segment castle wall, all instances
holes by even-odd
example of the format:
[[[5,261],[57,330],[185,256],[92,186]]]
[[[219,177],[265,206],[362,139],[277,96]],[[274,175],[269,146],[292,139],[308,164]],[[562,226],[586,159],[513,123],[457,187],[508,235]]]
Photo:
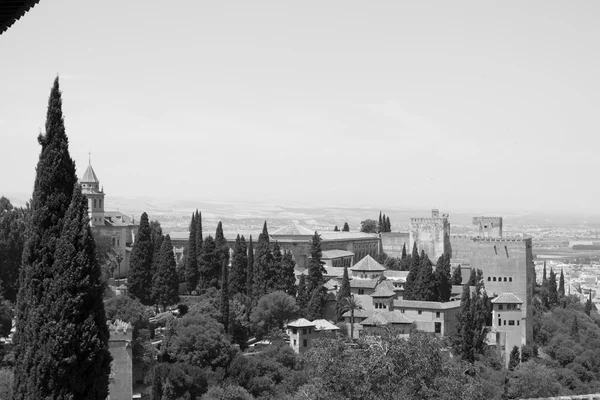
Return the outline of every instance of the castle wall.
[[[434,263],[444,252],[448,244],[448,238],[450,231],[450,226],[448,222],[447,215],[443,215],[443,217],[429,218],[411,218],[411,227],[409,243],[416,243],[419,251],[423,250]]]
[[[410,232],[394,232],[392,233],[381,233],[381,238],[383,251],[390,257],[401,257],[402,253],[403,246],[406,246],[406,250],[409,255],[412,249],[412,244],[410,241]]]
[[[502,225],[503,221],[502,217],[487,217],[481,216],[479,217],[473,217],[473,224],[479,227],[479,237],[490,238],[502,238],[503,234],[502,229]]]

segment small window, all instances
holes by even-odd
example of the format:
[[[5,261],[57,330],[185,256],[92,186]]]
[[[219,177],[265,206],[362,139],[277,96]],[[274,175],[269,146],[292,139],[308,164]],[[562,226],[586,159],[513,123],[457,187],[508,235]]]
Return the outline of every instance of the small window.
[[[499,304],[498,308],[499,310],[503,310],[503,305],[501,304]]]
[[[509,282],[512,282],[512,277],[509,277]]]
[[[112,239],[112,246],[115,246],[115,241],[116,243],[114,236]]]
[[[507,281],[507,277],[504,277],[503,280],[505,283]]]
[[[422,315],[422,310],[418,310],[418,315]]]
[[[406,310],[402,309],[400,311],[403,315],[405,311]]]
[[[521,325],[520,324],[520,321],[519,320],[515,321],[517,322],[517,326]]]
[[[293,341],[293,345],[296,346],[297,345],[297,341],[295,338]]]
[[[498,326],[501,326],[502,324],[502,320],[500,317],[498,320]]]
[[[120,246],[120,238],[117,238],[117,246]]]
[[[302,334],[305,335],[307,334],[307,330],[305,329],[303,329]]]
[[[303,342],[303,347],[307,347],[307,339],[304,339]]]
[[[364,289],[358,289],[358,294],[360,295],[364,295]]]
[[[487,280],[490,281],[491,281],[491,277],[488,277]]]
[[[99,208],[102,208],[102,199],[99,199]]]
[[[508,323],[509,326],[513,326],[515,325],[515,321],[513,320],[509,320]]]
[[[497,278],[495,277],[493,277],[493,281],[496,282]]]
[[[439,322],[435,322],[435,333],[437,334],[441,334],[441,323]]]
[[[504,325],[506,325],[506,320],[504,320]]]
[[[293,328],[292,330],[293,334],[297,334],[297,328]]]
[[[440,318],[441,314],[440,312],[436,312],[436,318]]]

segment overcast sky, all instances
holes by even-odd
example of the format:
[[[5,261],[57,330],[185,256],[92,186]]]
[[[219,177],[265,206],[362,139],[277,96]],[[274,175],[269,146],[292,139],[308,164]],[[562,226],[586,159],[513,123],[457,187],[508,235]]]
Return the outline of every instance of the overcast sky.
[[[93,166],[108,195],[169,197],[185,199],[263,201],[284,205],[298,203],[438,208],[445,210],[523,210],[595,212],[600,194],[598,157],[600,93],[600,1],[427,1],[191,1],[43,0],[0,38],[0,193],[31,193],[39,150],[36,137],[44,126],[48,95],[55,75],[60,74],[65,120],[71,153],[82,176],[91,149]]]

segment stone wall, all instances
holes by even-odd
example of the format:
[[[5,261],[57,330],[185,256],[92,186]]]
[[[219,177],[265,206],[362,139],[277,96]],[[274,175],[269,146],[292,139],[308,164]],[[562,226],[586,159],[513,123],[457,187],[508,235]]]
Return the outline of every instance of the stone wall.
[[[390,257],[401,257],[402,253],[403,246],[407,246],[406,247],[407,254],[410,254],[412,250],[412,244],[410,241],[410,232],[395,232],[391,233],[381,233],[381,238],[383,251]]]
[[[492,238],[503,238],[502,225],[503,220],[502,217],[487,217],[481,216],[479,217],[474,217],[473,220],[474,225],[478,226],[479,232],[479,237]]]
[[[409,243],[416,243],[419,251],[424,250],[434,264],[441,255],[442,255],[448,246],[448,239],[450,232],[450,227],[447,214],[443,214],[442,217],[430,218],[411,218],[411,226]]]

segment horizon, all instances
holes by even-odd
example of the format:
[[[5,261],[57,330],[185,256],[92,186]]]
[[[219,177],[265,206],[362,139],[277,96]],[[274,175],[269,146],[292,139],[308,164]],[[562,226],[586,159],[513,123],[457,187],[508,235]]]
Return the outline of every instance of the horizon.
[[[600,59],[590,50],[600,45],[600,30],[593,18],[600,9],[599,3],[583,2],[576,8],[560,3],[532,1],[517,7],[468,2],[427,4],[399,3],[366,6],[358,2],[328,2],[319,5],[319,14],[309,4],[289,5],[273,2],[267,6],[240,4],[236,7],[196,2],[180,2],[180,20],[166,20],[159,2],[63,2],[41,2],[0,38],[6,94],[0,101],[0,141],[11,144],[13,150],[0,159],[0,169],[6,171],[1,195],[31,193],[40,149],[36,139],[43,126],[51,83],[58,71],[63,97],[63,110],[71,154],[81,177],[91,153],[92,164],[109,197],[128,197],[188,201],[246,203],[314,207],[426,210],[436,207],[443,212],[503,213],[600,214],[590,199],[600,196],[600,187],[588,183],[596,180],[594,159],[600,125],[593,112],[599,105],[597,72]]]

